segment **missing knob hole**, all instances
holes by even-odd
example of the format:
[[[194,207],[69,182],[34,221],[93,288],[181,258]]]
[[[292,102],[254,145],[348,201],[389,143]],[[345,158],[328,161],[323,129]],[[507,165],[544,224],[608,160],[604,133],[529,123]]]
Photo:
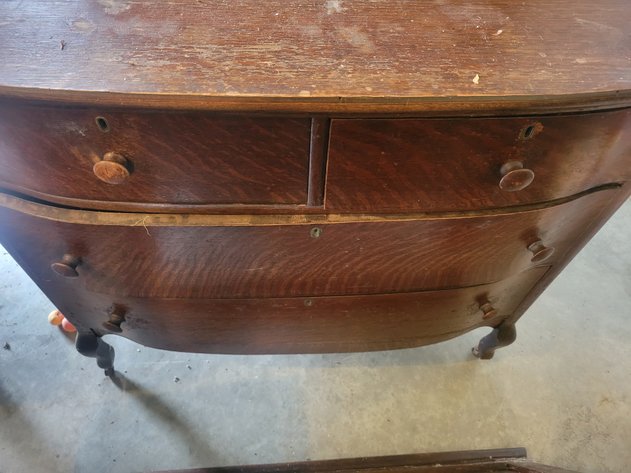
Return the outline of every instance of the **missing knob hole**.
[[[96,117],[95,121],[97,125],[97,126],[101,132],[109,132],[110,130],[109,123],[104,117],[100,116]]]

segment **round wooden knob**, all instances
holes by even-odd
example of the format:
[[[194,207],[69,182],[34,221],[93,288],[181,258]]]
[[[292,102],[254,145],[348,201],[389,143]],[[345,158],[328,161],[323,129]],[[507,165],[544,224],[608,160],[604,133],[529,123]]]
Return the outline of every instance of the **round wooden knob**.
[[[497,315],[497,310],[494,309],[490,302],[486,302],[480,305],[480,309],[483,313],[483,319],[486,319],[494,317]]]
[[[129,162],[125,157],[118,153],[112,152],[108,152],[103,156],[103,160],[94,164],[93,171],[97,178],[109,184],[122,184],[130,175],[130,170]]]
[[[76,269],[79,263],[79,259],[71,255],[64,255],[61,261],[52,263],[51,268],[54,272],[63,277],[70,278],[75,278],[79,276],[79,275]]]
[[[541,240],[537,240],[528,246],[527,249],[533,253],[533,256],[531,260],[532,263],[539,263],[544,261],[551,257],[555,250],[554,248],[550,247],[546,247]]]
[[[502,177],[499,182],[500,189],[511,192],[520,191],[527,187],[533,182],[535,175],[533,171],[523,167],[523,163],[516,161],[512,161],[504,164],[500,170]]]

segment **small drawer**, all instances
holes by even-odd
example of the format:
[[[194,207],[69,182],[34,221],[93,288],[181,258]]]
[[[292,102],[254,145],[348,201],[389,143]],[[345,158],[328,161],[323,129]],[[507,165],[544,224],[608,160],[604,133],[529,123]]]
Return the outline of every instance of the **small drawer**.
[[[0,109],[0,186],[40,198],[78,207],[113,208],[112,203],[156,204],[166,209],[170,205],[193,206],[241,204],[254,205],[305,204],[307,197],[308,164],[310,119],[227,116],[200,112],[138,111],[4,105]]]
[[[625,181],[631,178],[631,110],[551,117],[443,119],[341,119],[332,121],[326,193],[326,208],[336,212],[376,211],[381,212],[417,211],[424,212],[475,210],[543,202],[569,196],[603,184]]]

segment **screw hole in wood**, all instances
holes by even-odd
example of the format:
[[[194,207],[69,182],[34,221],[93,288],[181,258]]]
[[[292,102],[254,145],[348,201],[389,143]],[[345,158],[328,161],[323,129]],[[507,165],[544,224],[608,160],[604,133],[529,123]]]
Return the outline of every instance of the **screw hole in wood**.
[[[318,227],[313,227],[310,232],[310,236],[313,238],[318,238],[321,236],[322,232],[322,230]]]
[[[101,132],[109,132],[110,130],[109,124],[107,120],[103,117],[102,116],[98,116],[95,120],[97,126]]]

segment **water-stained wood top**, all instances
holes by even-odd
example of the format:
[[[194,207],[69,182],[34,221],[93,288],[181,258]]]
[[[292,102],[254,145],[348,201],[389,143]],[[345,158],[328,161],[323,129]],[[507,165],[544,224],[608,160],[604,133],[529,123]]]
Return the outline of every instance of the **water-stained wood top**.
[[[591,94],[591,99],[631,103],[631,4],[628,0],[534,0],[525,2],[510,0],[473,0],[468,2],[443,0],[197,0],[156,2],[147,0],[5,0],[0,3],[0,95],[54,97],[69,91],[114,93],[110,101],[120,100],[115,94],[152,94],[145,103],[174,100],[197,106],[268,101],[316,104],[329,109],[357,104],[389,103],[401,108],[417,103],[527,100],[556,97],[566,101],[578,94]]]

